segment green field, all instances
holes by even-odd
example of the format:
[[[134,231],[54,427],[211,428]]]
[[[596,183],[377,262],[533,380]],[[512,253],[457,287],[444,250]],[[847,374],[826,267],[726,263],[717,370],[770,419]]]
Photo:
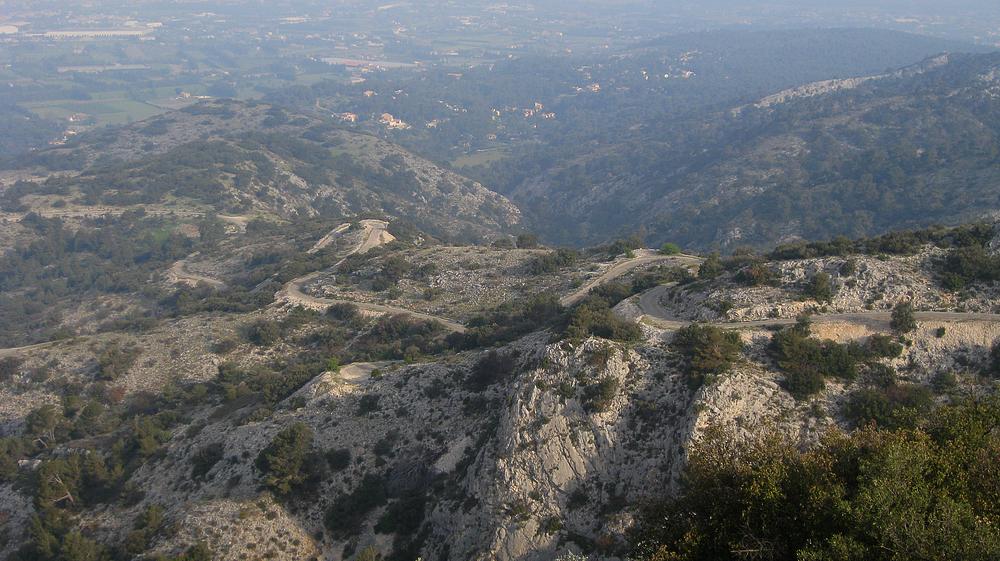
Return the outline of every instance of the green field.
[[[455,158],[451,163],[454,168],[462,168],[486,165],[502,160],[509,156],[509,151],[505,148],[495,148],[476,152]]]
[[[24,108],[33,112],[44,118],[59,120],[64,120],[75,113],[84,113],[93,117],[97,126],[123,124],[133,121],[142,120],[164,112],[164,110],[144,102],[124,99],[105,99],[86,101],[60,100],[21,104]]]

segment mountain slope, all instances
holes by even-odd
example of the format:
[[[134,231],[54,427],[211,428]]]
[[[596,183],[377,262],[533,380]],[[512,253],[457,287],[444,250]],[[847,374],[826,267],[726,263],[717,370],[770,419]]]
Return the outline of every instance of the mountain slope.
[[[323,216],[339,218],[363,215],[386,216],[408,222],[434,235],[475,239],[502,232],[519,222],[519,212],[509,201],[468,179],[438,167],[390,143],[364,134],[342,130],[319,119],[293,115],[266,105],[220,101],[199,105],[128,127],[86,135],[66,147],[42,151],[14,162],[38,175],[60,170],[70,172],[47,181],[43,189],[24,184],[6,194],[8,205],[16,206],[24,195],[39,191],[78,195],[77,202],[85,206],[124,206],[182,201],[193,208],[233,214],[268,214],[283,218]]]
[[[564,242],[583,243],[646,227],[657,241],[670,240],[697,247],[759,245],[801,237],[816,239],[835,235],[862,236],[894,229],[974,218],[999,209],[997,159],[1000,149],[1000,55],[988,54],[936,57],[919,66],[874,79],[790,92],[767,101],[703,119],[651,123],[641,135],[578,157],[519,182],[507,195],[533,213],[534,223],[551,238]]]

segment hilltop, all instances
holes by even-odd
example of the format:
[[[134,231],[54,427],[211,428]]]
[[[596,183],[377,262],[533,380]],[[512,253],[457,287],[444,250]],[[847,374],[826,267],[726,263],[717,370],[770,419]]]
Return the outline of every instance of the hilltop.
[[[517,226],[521,214],[510,202],[474,181],[437,166],[393,144],[368,135],[345,130],[319,118],[296,115],[265,104],[221,100],[202,103],[123,128],[83,134],[67,145],[36,152],[8,161],[6,176],[48,177],[42,185],[23,182],[5,190],[3,197],[6,210],[35,211],[44,215],[69,216],[88,213],[88,207],[102,206],[123,209],[160,205],[175,211],[275,217],[281,219],[321,217],[332,219],[362,215],[383,216],[411,223],[435,235],[469,240],[493,236]],[[35,193],[50,196],[48,208],[21,200]]]

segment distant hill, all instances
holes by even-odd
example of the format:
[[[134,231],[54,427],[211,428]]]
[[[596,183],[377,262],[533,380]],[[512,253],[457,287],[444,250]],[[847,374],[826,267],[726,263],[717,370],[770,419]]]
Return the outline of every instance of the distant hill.
[[[646,227],[652,241],[670,240],[698,248],[762,245],[797,238],[817,239],[837,235],[860,236],[939,222],[954,223],[1000,210],[1000,54],[937,56],[920,65],[866,81],[860,80],[825,91],[806,88],[763,104],[734,107],[703,118],[655,121],[627,138],[563,160],[533,176],[521,176],[506,193],[532,215],[534,224],[550,239],[566,243],[586,243]]]
[[[663,118],[675,119],[756,99],[784,89],[819,80],[870,75],[911,64],[945,51],[960,52],[982,48],[975,45],[892,31],[869,29],[811,29],[784,31],[719,31],[673,35],[602,55],[529,55],[468,68],[434,67],[415,72],[388,72],[367,74],[365,82],[351,85],[339,79],[272,92],[268,100],[303,111],[325,110],[357,113],[360,127],[386,137],[436,161],[444,162],[481,151],[508,151],[523,148],[496,177],[500,190],[517,178],[584,151],[635,136],[634,130]],[[411,128],[387,130],[378,120],[386,112],[415,125]]]
[[[357,127],[398,143],[444,165],[452,165],[515,201],[531,223],[548,241],[577,246],[598,243],[645,226],[660,239],[674,239],[698,247],[744,243],[766,244],[795,235],[823,237],[848,229],[861,236],[894,226],[898,212],[849,220],[831,219],[835,227],[826,227],[824,221],[799,228],[796,217],[783,216],[771,226],[765,217],[741,222],[728,215],[742,213],[741,198],[723,200],[732,210],[715,209],[711,201],[734,173],[751,171],[735,159],[752,146],[761,162],[781,157],[784,144],[764,141],[785,126],[786,111],[771,112],[753,107],[735,116],[730,111],[766,99],[771,104],[863,85],[868,79],[946,52],[983,51],[983,47],[911,34],[873,29],[813,29],[778,31],[719,31],[668,36],[600,56],[527,56],[466,69],[430,68],[418,73],[373,73],[361,84],[329,82],[272,93],[270,100],[306,111],[347,111],[359,116]],[[408,129],[388,129],[379,119],[386,112],[415,126]],[[791,172],[784,180],[798,186],[799,179]],[[749,192],[768,188],[756,184],[742,187]],[[705,167],[717,166],[719,176],[712,175]]]
[[[232,214],[270,214],[288,219],[325,216],[335,219],[362,216],[383,216],[407,222],[433,235],[473,240],[507,230],[519,222],[519,212],[510,202],[476,182],[439,167],[392,144],[368,135],[344,130],[322,120],[289,113],[265,104],[218,101],[201,104],[126,127],[90,133],[63,147],[44,150],[9,161],[6,166],[40,175],[58,171],[70,173],[49,179],[44,186],[23,183],[4,194],[7,207],[17,207],[19,198],[34,191],[78,193],[82,205],[123,206],[181,200],[197,207]]]

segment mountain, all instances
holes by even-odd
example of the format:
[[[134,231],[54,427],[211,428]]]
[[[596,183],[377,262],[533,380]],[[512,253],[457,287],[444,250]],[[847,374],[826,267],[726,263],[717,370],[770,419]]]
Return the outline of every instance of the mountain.
[[[1000,54],[961,55],[957,54],[931,58],[917,66],[862,79],[831,81],[800,87],[705,117],[651,122],[630,138],[578,153],[529,177],[521,176],[503,191],[531,214],[532,226],[549,238],[564,243],[583,243],[645,229],[653,242],[672,241],[699,248],[763,245],[800,238],[821,239],[836,235],[859,236],[936,223],[954,223],[999,211],[997,158],[1000,153]],[[519,169],[539,169],[530,162],[522,162]]]
[[[602,54],[526,55],[469,67],[432,66],[416,72],[369,73],[360,84],[334,80],[279,90],[268,94],[268,101],[306,111],[350,112],[358,116],[356,127],[384,136],[436,161],[472,166],[510,154],[505,175],[497,175],[496,187],[504,190],[510,181],[560,160],[635,136],[634,130],[662,120],[674,120],[750,101],[784,89],[819,80],[865,76],[914,63],[944,51],[983,50],[975,45],[877,29],[811,29],[775,31],[716,31],[672,35]],[[387,128],[380,120],[386,112],[414,125],[410,128]]]
[[[694,553],[698,550],[727,553],[761,534],[777,549],[835,549],[846,532],[856,537],[855,551],[887,550],[900,541],[971,553],[954,558],[993,558],[1000,547],[1000,530],[980,516],[948,514],[997,508],[997,403],[989,398],[1000,374],[999,257],[982,251],[999,238],[995,224],[800,247],[727,259],[597,251],[568,260],[566,251],[405,243],[370,248],[361,228],[346,231],[330,248],[341,261],[307,290],[335,294],[314,312],[280,301],[251,310],[184,309],[140,327],[110,329],[28,348],[0,350],[0,510],[8,519],[0,553],[14,561],[159,558],[177,561],[268,559],[495,559],[503,561],[662,559],[661,553],[678,547],[684,560],[742,558]],[[941,261],[979,254],[994,282],[972,278],[961,296],[940,286]],[[222,246],[199,257],[199,270],[231,261],[234,248],[256,242],[253,232],[230,229]],[[410,307],[458,319],[477,297],[481,307],[463,331],[399,309]],[[578,305],[564,310],[556,301],[590,281],[596,289]],[[173,298],[179,304],[217,290],[203,285]],[[717,462],[700,462],[723,437]],[[949,516],[946,527],[911,522]],[[732,514],[715,520],[701,515],[706,508]],[[387,280],[397,290],[381,290],[370,279]],[[536,266],[553,256],[563,256],[554,268]],[[674,534],[692,525],[700,539]],[[758,514],[758,501],[782,507]],[[803,490],[801,473],[817,474]]]
[[[322,216],[332,220],[361,215],[382,216],[411,223],[429,234],[452,238],[479,239],[509,230],[520,221],[519,211],[509,201],[471,180],[437,166],[389,142],[340,128],[321,119],[297,115],[263,104],[220,100],[207,102],[118,129],[110,129],[82,135],[67,145],[43,150],[9,160],[6,167],[11,175],[48,176],[43,186],[23,182],[3,194],[7,205],[16,210],[21,198],[39,190],[51,194],[76,195],[71,204],[87,208],[170,204],[171,208],[245,215],[266,215],[286,219]]]

